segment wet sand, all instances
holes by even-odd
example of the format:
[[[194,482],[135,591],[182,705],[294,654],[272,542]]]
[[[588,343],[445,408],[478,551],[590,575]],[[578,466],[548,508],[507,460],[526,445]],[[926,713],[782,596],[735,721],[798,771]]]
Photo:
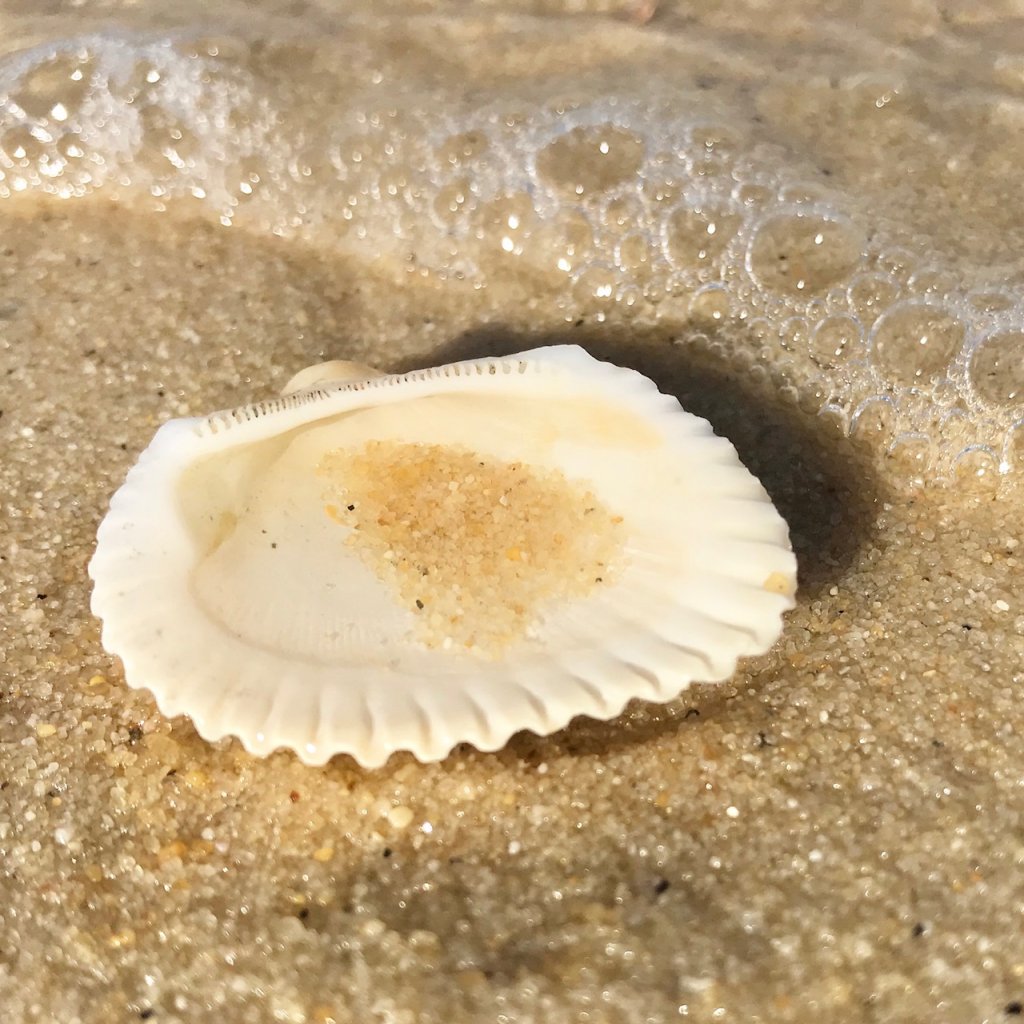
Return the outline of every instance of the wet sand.
[[[107,206],[102,193],[79,201],[14,196],[0,202],[0,995],[6,1022],[165,1022],[567,1021],[966,1022],[1013,1020],[1024,1002],[1024,742],[1019,725],[1024,653],[1022,485],[1019,472],[994,475],[991,460],[962,463],[952,486],[934,480],[912,445],[890,451],[886,423],[848,439],[819,408],[817,368],[800,363],[785,385],[764,371],[753,326],[682,304],[646,318],[588,308],[566,320],[565,287],[534,263],[480,290],[389,256],[369,262],[315,238],[280,237],[130,205]],[[288,753],[253,759],[235,741],[205,744],[186,719],[165,720],[101,648],[85,571],[105,504],[160,422],[271,395],[299,368],[323,358],[353,358],[395,369],[567,340],[642,371],[731,440],[789,522],[802,576],[798,604],[777,647],[722,686],[698,686],[664,707],[637,702],[612,723],[582,719],[545,740],[523,733],[495,755],[458,747],[443,763],[422,766],[403,754],[371,772],[340,756],[324,768],[306,768]],[[943,256],[943,268],[969,286],[990,249],[994,213],[951,187],[940,193],[962,225],[975,270]],[[855,194],[854,144],[835,156]],[[614,19],[595,28],[611,40],[638,29]],[[884,183],[859,182],[863,202],[885,191]],[[710,13],[701,31],[725,32]]]

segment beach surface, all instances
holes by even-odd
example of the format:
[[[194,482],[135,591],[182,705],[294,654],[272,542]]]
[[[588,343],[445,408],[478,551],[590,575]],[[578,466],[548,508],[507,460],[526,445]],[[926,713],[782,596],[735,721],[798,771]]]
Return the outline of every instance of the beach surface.
[[[1021,246],[1024,13],[1014,4],[808,4],[537,0],[533,3],[0,3],[0,1004],[4,1023],[345,1024],[485,1021],[632,1024],[677,1021],[995,1024],[1024,1014],[1024,251]],[[316,769],[283,752],[256,759],[233,740],[205,743],[186,718],[165,719],[101,646],[86,570],[109,499],[161,422],[273,396],[297,370],[324,359],[353,359],[394,370],[566,342],[645,373],[730,440],[788,521],[801,572],[798,602],[776,647],[721,685],[696,685],[666,706],[637,702],[609,723],[582,718],[547,739],[521,732],[497,754],[460,746],[436,765],[400,753],[376,771],[341,756]]]

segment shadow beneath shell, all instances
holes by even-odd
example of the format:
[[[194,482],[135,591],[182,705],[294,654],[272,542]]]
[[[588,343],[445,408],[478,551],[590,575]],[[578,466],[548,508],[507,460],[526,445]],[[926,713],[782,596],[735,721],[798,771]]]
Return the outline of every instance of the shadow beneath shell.
[[[560,330],[527,334],[492,325],[470,331],[421,359],[418,365],[437,365],[462,359],[504,355],[544,345],[578,344],[596,357],[635,369],[652,379],[664,393],[674,395],[685,409],[708,420],[718,434],[731,440],[744,464],[760,480],[788,524],[799,567],[799,605],[822,599],[856,558],[873,531],[881,485],[866,455],[828,422],[780,395],[770,381],[733,364],[709,346],[688,341],[697,331],[686,324],[644,329],[624,324],[578,323]],[[627,712],[608,723],[580,717],[558,733],[543,739],[524,732],[513,738],[509,748],[526,761],[536,761],[562,753],[606,754],[680,729],[689,717],[695,725],[709,716],[709,708],[736,696],[734,688],[726,686],[698,686],[664,707],[634,701]],[[742,666],[747,680],[784,670],[776,653]],[[742,325],[729,325],[721,349],[756,351],[758,342],[742,333]],[[698,330],[706,339],[709,327],[702,323]]]

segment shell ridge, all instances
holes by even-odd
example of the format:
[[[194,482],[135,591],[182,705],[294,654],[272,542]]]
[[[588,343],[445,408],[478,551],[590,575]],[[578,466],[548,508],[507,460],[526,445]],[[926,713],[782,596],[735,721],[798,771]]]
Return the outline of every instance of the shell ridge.
[[[700,679],[692,678],[690,682],[713,682],[726,677],[732,674],[733,668],[722,671],[722,665],[716,666],[707,653],[670,637],[660,637],[664,643],[675,651],[697,661],[706,667],[708,675]],[[734,667],[737,662],[737,655],[731,654],[724,657],[723,665],[726,661]]]
[[[315,693],[315,708],[313,716],[313,723],[306,749],[310,757],[307,763],[318,764],[323,764],[329,759],[330,753],[326,748],[330,745],[324,742],[322,736],[325,726],[329,721],[331,716],[328,708],[327,689],[322,686],[318,686]]]
[[[370,693],[364,691],[360,703],[360,722],[363,732],[362,736],[356,741],[354,749],[361,750],[365,753],[373,750],[376,742],[378,727],[370,700]]]
[[[595,706],[599,709],[601,715],[607,715],[613,706],[604,692],[590,680],[579,674],[574,674],[569,677],[578,687],[586,693]]]
[[[410,742],[410,749],[422,751],[428,755],[437,745],[439,738],[436,734],[434,719],[418,695],[414,695],[409,703],[419,731],[419,743],[414,740]]]
[[[527,684],[518,680],[516,684],[517,689],[522,695],[532,711],[538,726],[546,732],[550,731],[553,718],[551,710],[536,692]],[[530,728],[534,726],[523,726]]]
[[[653,699],[659,698],[662,694],[662,682],[659,676],[654,671],[647,667],[630,661],[624,661],[623,665],[636,677],[643,680],[651,688],[653,695]]]
[[[472,693],[467,690],[463,695],[466,704],[475,723],[480,743],[487,744],[492,740],[494,732],[494,724],[484,707]]]
[[[268,700],[264,697],[260,708],[254,699],[249,701],[248,708],[250,715],[250,728],[248,738],[238,733],[240,739],[248,750],[259,755],[265,755],[275,748],[269,739],[273,734],[273,699]]]
[[[653,626],[657,622],[662,622],[671,614],[666,612],[656,619],[655,612],[665,606],[673,607],[704,624],[716,626],[756,644],[757,636],[755,631],[728,618],[710,612],[698,606],[687,598],[667,590],[661,589],[649,595],[655,599],[653,607],[650,602],[637,601],[634,610],[641,613],[641,617],[625,619],[634,630]],[[759,595],[764,592],[762,587],[740,581],[742,585]]]

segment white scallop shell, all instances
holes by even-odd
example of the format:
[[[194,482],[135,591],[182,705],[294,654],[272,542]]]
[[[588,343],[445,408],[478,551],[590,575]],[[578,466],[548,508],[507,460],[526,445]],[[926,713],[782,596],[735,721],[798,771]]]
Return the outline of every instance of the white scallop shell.
[[[151,690],[165,715],[187,714],[207,740],[234,734],[257,755],[287,746],[312,765],[343,751],[372,767],[404,748],[423,760],[440,759],[459,741],[494,751],[519,729],[549,734],[580,714],[610,719],[633,697],[669,701],[694,681],[723,681],[734,672],[738,657],[762,653],[778,639],[783,611],[793,606],[796,567],[784,522],[729,444],[639,373],[596,360],[575,346],[562,346],[343,383],[321,383],[325,375],[351,375],[353,366],[311,371],[293,395],[204,417],[174,420],[162,426],[111,502],[90,567],[93,612],[103,620],[103,645],[122,659],[128,684]],[[559,470],[586,483],[605,506],[623,516],[626,539],[624,567],[609,585],[548,610],[531,634],[494,661],[427,647],[411,635],[408,612],[365,564],[337,543],[337,526],[325,517],[315,470],[322,452],[371,439],[468,444],[481,454]]]

